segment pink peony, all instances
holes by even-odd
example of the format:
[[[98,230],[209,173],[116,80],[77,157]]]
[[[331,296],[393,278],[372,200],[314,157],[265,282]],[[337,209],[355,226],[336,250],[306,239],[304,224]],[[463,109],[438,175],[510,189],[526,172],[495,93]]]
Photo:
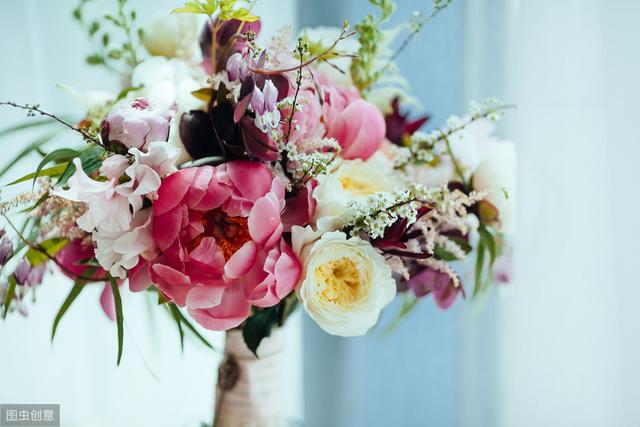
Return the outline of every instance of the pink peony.
[[[110,144],[121,144],[127,148],[136,148],[145,152],[149,143],[156,141],[167,141],[169,134],[169,124],[173,116],[174,111],[158,109],[145,98],[141,98],[119,105],[104,119],[101,125],[101,135],[104,142]]]
[[[384,117],[375,105],[362,99],[357,99],[349,103],[349,104],[333,118],[327,130],[327,137],[334,138],[338,141],[342,148],[341,157],[348,159],[367,159],[379,149],[384,140],[386,132],[386,127]]]
[[[158,198],[154,205],[153,236],[161,254],[146,267],[136,267],[135,276],[144,277],[148,272],[153,282],[167,299],[181,306],[186,306],[191,316],[204,327],[216,330],[226,330],[240,325],[250,314],[251,306],[266,307],[275,305],[295,288],[301,272],[300,263],[289,246],[281,237],[283,230],[281,212],[284,206],[284,187],[281,180],[273,177],[268,168],[261,163],[245,161],[233,161],[216,167],[206,166],[181,170],[164,179],[158,193]]]
[[[292,129],[290,133],[289,142],[296,144],[303,140],[314,139],[319,139],[325,136],[326,130],[322,118],[323,112],[317,92],[314,88],[306,88],[301,90],[298,96],[298,111],[294,114],[292,124]],[[282,112],[281,116],[287,118],[290,116],[290,110]],[[287,133],[287,124],[286,122],[283,131],[286,136]]]

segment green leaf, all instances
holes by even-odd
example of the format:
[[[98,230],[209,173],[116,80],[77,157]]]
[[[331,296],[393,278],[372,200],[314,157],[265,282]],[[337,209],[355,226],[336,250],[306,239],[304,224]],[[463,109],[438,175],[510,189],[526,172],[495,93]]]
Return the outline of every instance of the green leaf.
[[[257,350],[262,340],[270,335],[272,330],[278,323],[278,306],[256,311],[248,318],[243,329],[243,337],[247,346],[257,358]]]
[[[87,147],[79,152],[78,158],[80,159],[83,169],[87,175],[89,175],[98,170],[102,164],[102,157],[106,152],[106,150],[97,144],[91,144]],[[72,176],[76,169],[74,164],[70,162],[65,170],[60,177],[58,184],[61,185],[65,185],[68,179]]]
[[[60,129],[39,137],[22,150],[18,155],[9,161],[6,165],[0,172],[0,177],[4,176],[11,169],[21,160],[33,152],[46,143],[50,141],[62,131]],[[0,137],[19,130],[26,129],[23,124],[15,127],[6,129],[0,133]],[[39,122],[40,125],[45,123]]]
[[[478,294],[482,286],[483,271],[484,265],[485,247],[483,239],[480,239],[477,249],[477,255],[475,269],[475,281],[473,293],[474,298]]]
[[[99,22],[95,21],[91,23],[89,29],[89,35],[92,36],[100,29],[100,25]]]
[[[205,14],[212,15],[213,13],[209,14],[202,6],[200,1],[187,1],[183,7],[177,8],[172,11],[172,13],[184,13]]]
[[[118,344],[118,351],[117,364],[119,365],[122,357],[123,347],[123,316],[122,303],[118,285],[116,281],[113,277],[110,277],[110,283],[115,305],[116,315],[117,330]]]
[[[50,118],[38,120],[31,120],[8,127],[0,130],[0,138],[13,133],[28,129],[45,125],[51,124],[55,122],[55,120]]]
[[[95,53],[95,54],[88,55],[85,59],[86,63],[90,65],[99,65],[104,63],[104,58],[99,54]]]
[[[195,336],[197,338],[207,347],[211,349],[215,348],[209,343],[207,339],[202,336],[196,328],[182,313],[173,303],[169,303],[170,305],[174,305],[175,309],[175,315],[179,318],[181,323],[189,329]]]
[[[85,281],[76,281],[73,287],[56,315],[54,319],[51,336],[51,341],[53,341],[59,322],[85,286]]]
[[[55,150],[45,156],[41,161],[36,170],[35,174],[33,178],[33,185],[35,185],[36,180],[44,166],[51,162],[58,162],[56,163],[68,162],[78,155],[78,153],[76,150],[65,148]]]
[[[402,304],[398,313],[396,317],[392,323],[386,328],[383,334],[385,336],[393,332],[404,318],[413,311],[419,301],[419,298],[413,295],[408,292],[404,292],[403,297]]]
[[[185,352],[184,351],[184,333],[181,322],[180,318],[180,314],[178,308],[174,305],[176,304],[167,304],[166,306],[168,309],[174,320],[175,321],[178,328],[180,341],[181,351]]]
[[[34,248],[29,249],[25,255],[32,266],[36,266],[49,261],[50,257],[54,256],[65,247],[69,244],[69,240],[65,238],[56,237],[44,241],[38,245],[40,250],[32,249]]]
[[[38,176],[47,176],[54,177],[59,176],[63,174],[70,164],[64,163],[46,169],[40,170],[38,174],[35,172],[24,176],[5,185],[9,186],[13,185],[34,179]]]
[[[9,286],[3,302],[4,309],[2,315],[3,319],[5,318],[9,310],[12,301],[15,294],[16,282],[14,275],[9,276]]]
[[[490,260],[489,267],[491,268],[497,257],[497,247],[494,236],[485,226],[481,225],[478,230],[480,237],[484,242],[484,245],[488,250],[490,256]]]

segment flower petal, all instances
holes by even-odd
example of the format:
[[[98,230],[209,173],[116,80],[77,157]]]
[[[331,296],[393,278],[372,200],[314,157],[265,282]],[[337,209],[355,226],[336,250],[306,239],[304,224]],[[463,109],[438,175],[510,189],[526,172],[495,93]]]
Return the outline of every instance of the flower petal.
[[[252,241],[247,242],[229,258],[224,267],[225,276],[232,279],[236,279],[241,277],[248,273],[255,264],[258,248],[257,244]]]

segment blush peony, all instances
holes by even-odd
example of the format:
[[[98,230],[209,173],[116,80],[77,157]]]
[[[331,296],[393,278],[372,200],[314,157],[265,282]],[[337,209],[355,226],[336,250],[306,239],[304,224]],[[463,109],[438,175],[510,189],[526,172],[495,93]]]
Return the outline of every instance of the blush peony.
[[[249,315],[252,307],[271,307],[293,291],[300,276],[301,266],[290,247],[282,238],[283,226],[280,216],[284,206],[284,186],[281,180],[273,177],[268,168],[261,163],[245,161],[233,161],[216,167],[206,166],[181,170],[164,179],[158,193],[158,198],[154,204],[153,235],[160,255],[148,264],[147,268],[153,282],[167,299],[187,308],[190,315],[204,327],[216,330],[226,330],[240,325]]]

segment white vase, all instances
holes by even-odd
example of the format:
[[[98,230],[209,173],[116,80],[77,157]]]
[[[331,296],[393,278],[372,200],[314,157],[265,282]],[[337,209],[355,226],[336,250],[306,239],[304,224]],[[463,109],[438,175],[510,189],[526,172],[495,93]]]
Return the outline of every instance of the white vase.
[[[286,420],[283,395],[285,386],[284,375],[284,364],[285,334],[278,328],[272,331],[271,336],[264,339],[258,349],[258,358],[249,350],[244,341],[241,330],[226,331],[224,356],[220,365],[216,393],[214,427],[282,427]]]

